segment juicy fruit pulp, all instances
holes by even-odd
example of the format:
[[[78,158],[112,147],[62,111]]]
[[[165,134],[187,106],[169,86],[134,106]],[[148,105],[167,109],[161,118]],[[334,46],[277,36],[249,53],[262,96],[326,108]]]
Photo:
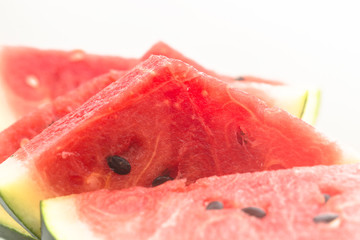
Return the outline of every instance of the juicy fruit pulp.
[[[176,180],[154,188],[137,187],[124,190],[103,190],[42,201],[41,208],[44,230],[57,239],[96,239],[132,239],[136,240],[145,239],[198,239],[285,239],[301,240],[306,239],[360,239],[360,229],[358,225],[360,211],[360,164],[354,165],[321,166],[297,168],[284,170],[239,174],[201,179],[187,187],[183,181]],[[68,209],[71,214],[59,214],[60,209]],[[323,195],[331,196],[327,201]]]
[[[8,205],[31,230],[40,236],[39,200],[51,197],[94,190],[102,188],[117,189],[138,185],[151,187],[153,180],[160,176],[168,176],[172,178],[185,178],[190,182],[203,177],[235,173],[320,164],[333,164],[343,162],[342,153],[335,143],[331,142],[315,131],[313,127],[277,108],[269,108],[262,101],[231,86],[196,70],[183,62],[159,56],[153,56],[118,80],[104,89],[79,108],[51,125],[22,148],[0,166],[0,193]],[[115,154],[127,160],[131,166],[130,174],[120,175],[109,168],[106,158]],[[26,196],[25,189],[33,194],[24,207],[21,201]]]

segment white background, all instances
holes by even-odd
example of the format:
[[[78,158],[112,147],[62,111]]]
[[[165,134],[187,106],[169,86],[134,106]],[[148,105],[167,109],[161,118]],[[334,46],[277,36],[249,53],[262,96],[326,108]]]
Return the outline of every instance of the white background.
[[[279,80],[294,84],[313,84],[323,88],[323,102],[318,127],[329,135],[360,150],[359,128],[360,116],[360,5],[355,1],[201,1],[87,1],[65,0],[60,1],[12,0],[0,0],[0,45],[24,45],[45,48],[71,49],[80,48],[92,53],[119,55],[129,57],[139,57],[153,44],[159,40],[163,40],[175,48],[204,66],[220,73],[234,75],[253,75],[270,79]],[[0,128],[8,124],[5,104],[1,102]]]

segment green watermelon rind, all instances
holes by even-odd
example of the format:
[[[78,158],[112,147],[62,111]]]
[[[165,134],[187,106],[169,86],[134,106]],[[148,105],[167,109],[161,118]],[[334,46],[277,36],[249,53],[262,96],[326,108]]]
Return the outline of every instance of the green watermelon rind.
[[[41,221],[41,239],[44,240],[54,240],[56,239],[53,235],[51,231],[48,227],[45,221],[45,218],[43,210],[44,206],[43,208],[44,203],[41,200],[40,205],[41,213],[40,211]]]
[[[304,121],[310,124],[315,125],[317,119],[319,115],[320,109],[321,104],[322,94],[320,89],[310,89],[312,90],[308,90],[306,101],[304,105],[304,110],[301,115],[300,118]]]
[[[0,207],[4,208],[7,213],[24,229],[30,234],[26,235],[20,232],[15,229],[8,226],[4,224],[0,224],[0,237],[2,237],[6,239],[29,240],[38,239],[38,237],[33,234],[32,233],[21,221],[19,217],[13,212],[11,208],[7,205],[6,200],[0,192]]]
[[[10,239],[23,240],[33,240],[35,239],[31,237],[26,235],[22,234],[14,229],[6,227],[5,225],[1,225],[0,223],[0,238],[7,239],[12,240]]]
[[[37,212],[35,205],[31,204],[33,195],[40,194],[39,192],[36,193],[37,189],[35,184],[24,167],[23,163],[19,161],[15,160],[15,164],[11,164],[11,161],[7,160],[1,164],[1,168],[7,165],[7,171],[12,172],[12,174],[4,174],[0,175],[1,180],[0,183],[3,187],[0,191],[1,204],[4,208],[9,214],[16,221],[28,232],[36,239],[40,239],[41,237],[40,229],[35,229],[31,224],[27,225],[26,220],[28,216],[32,215],[36,216],[31,220],[31,222],[35,221],[40,223],[40,212]],[[19,201],[15,201],[13,197],[7,195],[8,192],[14,192],[18,194],[21,193],[24,197],[20,198]],[[15,211],[19,206],[23,207],[23,211]],[[14,181],[15,178],[19,181]]]

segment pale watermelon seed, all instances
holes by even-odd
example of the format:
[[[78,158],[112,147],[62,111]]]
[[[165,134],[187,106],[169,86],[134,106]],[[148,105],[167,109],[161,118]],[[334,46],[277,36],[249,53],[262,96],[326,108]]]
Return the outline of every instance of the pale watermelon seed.
[[[155,178],[153,182],[152,183],[152,187],[154,187],[162,184],[168,181],[173,180],[174,179],[169,176],[160,176],[156,178]]]
[[[247,208],[243,208],[242,211],[251,216],[257,217],[258,218],[262,218],[266,216],[266,212],[262,209],[257,207],[245,207]]]
[[[203,97],[205,97],[209,95],[207,91],[206,90],[202,90],[202,92],[201,93]]]
[[[125,159],[121,157],[116,155],[111,155],[113,156],[108,156],[106,159],[109,167],[110,167],[111,170],[118,174],[123,175],[129,174],[131,170],[131,166],[129,162]]]
[[[325,203],[327,203],[331,196],[330,195],[325,193],[324,195],[323,193]]]
[[[22,147],[22,148],[28,143],[29,143],[30,140],[27,138],[22,138],[20,142],[20,147]]]
[[[322,213],[324,214],[320,214],[313,218],[313,221],[316,223],[329,223],[338,218],[339,216],[338,214],[334,213]]]
[[[39,82],[38,78],[32,75],[28,75],[30,76],[27,76],[25,82],[26,80],[26,84],[33,88],[37,88],[39,86]]]
[[[240,81],[246,80],[245,79],[245,78],[240,76],[240,77],[235,78],[235,80]]]
[[[213,201],[211,202],[207,205],[206,210],[219,210],[224,208],[224,206],[222,202],[218,201]]]
[[[80,61],[84,59],[85,57],[85,53],[81,50],[74,50],[71,54],[69,59],[71,60],[69,61]]]

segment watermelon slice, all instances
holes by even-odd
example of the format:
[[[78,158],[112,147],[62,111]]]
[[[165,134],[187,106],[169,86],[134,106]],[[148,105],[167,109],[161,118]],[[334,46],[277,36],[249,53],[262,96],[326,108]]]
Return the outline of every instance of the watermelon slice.
[[[321,135],[311,126],[278,108],[270,108],[262,101],[222,81],[207,75],[180,61],[160,56],[153,56],[93,97],[81,107],[52,124],[0,165],[0,194],[4,201],[14,213],[31,231],[40,237],[40,224],[39,201],[46,198],[101,189],[119,189],[134,186],[150,186],[160,178],[184,178],[191,182],[203,177],[235,173],[321,164],[334,164],[355,160],[346,158],[338,146]]]
[[[145,188],[139,187],[123,190],[103,190],[42,201],[41,206],[43,225],[43,236],[53,236],[48,239],[103,239],[132,239],[136,240],[145,239],[205,239],[290,239],[294,240],[307,239],[360,239],[359,217],[360,213],[360,165],[337,165],[296,168],[284,170],[239,174],[201,179],[187,187],[183,181],[172,181],[155,188]]]
[[[138,59],[116,57],[114,56],[101,56],[92,54],[88,54],[80,50],[67,51],[49,50],[41,50],[33,48],[23,47],[3,47],[0,57],[0,67],[1,65],[0,77],[3,81],[3,86],[9,102],[17,115],[21,116],[33,110],[38,106],[54,99],[77,87],[82,83],[87,81],[99,75],[107,73],[110,69],[123,70],[127,70],[133,67],[138,63]]]

